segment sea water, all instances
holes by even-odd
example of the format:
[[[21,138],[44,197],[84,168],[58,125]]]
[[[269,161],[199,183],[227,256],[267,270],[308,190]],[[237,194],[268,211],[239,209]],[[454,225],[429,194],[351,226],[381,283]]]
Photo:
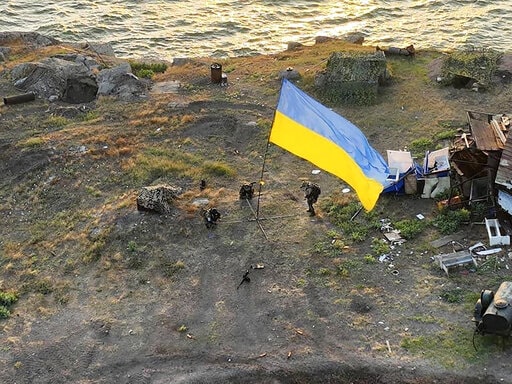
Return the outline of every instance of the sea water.
[[[250,55],[283,51],[290,41],[313,45],[316,36],[340,37],[355,32],[363,34],[367,45],[404,47],[412,43],[416,49],[431,49],[446,50],[466,48],[508,50],[512,45],[512,0],[349,0],[345,1],[333,0],[318,1],[306,0],[123,0],[47,0],[41,3],[30,0],[7,1],[0,2],[0,31],[35,31],[64,41],[75,42],[97,41],[110,42],[118,56],[132,58],[162,58],[209,56],[216,57]]]

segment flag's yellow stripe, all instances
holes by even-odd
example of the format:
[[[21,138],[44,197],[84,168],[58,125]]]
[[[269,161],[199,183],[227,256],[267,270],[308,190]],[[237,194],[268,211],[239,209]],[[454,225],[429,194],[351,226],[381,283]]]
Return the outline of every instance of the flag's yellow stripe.
[[[357,194],[364,208],[368,211],[372,210],[375,205],[378,198],[383,189],[383,185],[375,180],[367,177],[353,158],[346,153],[342,148],[324,137],[291,119],[280,112],[276,111],[269,141],[302,158],[306,159],[322,169],[342,179],[350,185]]]

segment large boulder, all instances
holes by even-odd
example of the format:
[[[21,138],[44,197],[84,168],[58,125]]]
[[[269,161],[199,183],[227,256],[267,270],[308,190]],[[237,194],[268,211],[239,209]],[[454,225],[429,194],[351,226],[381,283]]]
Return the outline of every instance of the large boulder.
[[[137,209],[140,211],[153,211],[162,214],[171,213],[172,201],[181,194],[182,190],[181,188],[164,184],[159,184],[161,185],[150,186],[142,188],[137,198]]]
[[[149,84],[135,76],[132,72],[131,67],[129,63],[124,63],[112,68],[101,70],[97,77],[98,89],[98,95],[112,96],[116,96],[122,99],[128,100],[145,95],[149,88]]]
[[[377,100],[378,86],[386,82],[389,77],[385,55],[381,50],[374,52],[336,52],[332,53],[327,63],[325,70],[316,77],[315,82],[319,92],[324,98],[336,103],[344,103],[368,105],[372,104]]]
[[[71,103],[78,103],[89,102],[95,99],[98,87],[91,71],[84,63],[66,60],[59,58],[46,58],[39,62],[23,63],[13,68],[11,72],[11,76],[16,87],[24,91],[34,93],[41,98],[54,99],[59,99]]]

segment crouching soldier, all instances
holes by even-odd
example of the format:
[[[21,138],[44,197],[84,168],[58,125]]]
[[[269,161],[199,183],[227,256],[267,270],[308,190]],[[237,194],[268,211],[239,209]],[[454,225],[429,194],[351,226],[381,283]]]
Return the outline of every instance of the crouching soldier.
[[[301,186],[300,189],[304,191],[304,198],[307,200],[308,208],[307,212],[309,212],[311,217],[316,215],[314,208],[312,204],[316,203],[319,196],[321,192],[321,190],[319,186],[313,183],[304,181]]]
[[[255,182],[253,182],[249,184],[243,184],[240,189],[239,194],[239,198],[242,200],[246,199],[250,200],[253,198],[254,194],[254,186]]]
[[[215,208],[211,208],[209,209],[204,211],[203,214],[204,221],[207,228],[209,229],[213,227],[217,224],[217,222],[221,217],[221,215],[219,211]]]

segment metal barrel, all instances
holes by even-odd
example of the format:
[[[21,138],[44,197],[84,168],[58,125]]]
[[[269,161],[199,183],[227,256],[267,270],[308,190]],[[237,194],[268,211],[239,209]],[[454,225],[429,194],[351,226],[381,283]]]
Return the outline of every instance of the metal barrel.
[[[211,82],[214,83],[220,84],[222,80],[222,65],[218,63],[213,63],[211,66]]]
[[[31,92],[19,95],[7,97],[2,98],[5,105],[13,104],[17,104],[31,101],[35,100],[35,94]]]

